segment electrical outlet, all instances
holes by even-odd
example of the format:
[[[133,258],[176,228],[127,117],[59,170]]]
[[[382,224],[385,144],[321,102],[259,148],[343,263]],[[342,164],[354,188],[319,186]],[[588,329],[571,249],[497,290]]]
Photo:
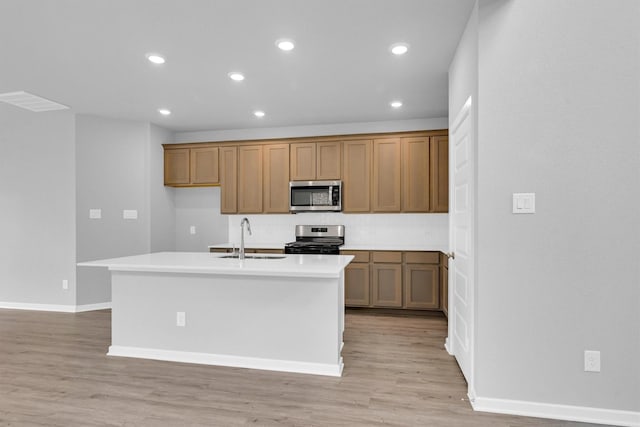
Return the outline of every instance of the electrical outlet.
[[[69,289],[69,285],[68,280],[64,279],[63,281],[62,279],[62,288],[63,290],[67,290]]]
[[[585,350],[584,355],[584,371],[589,372],[600,372],[600,352],[598,351]]]
[[[186,316],[185,312],[177,312],[176,315],[176,326],[181,327],[185,327],[186,325]]]
[[[191,235],[195,235],[196,233],[196,226],[190,226],[190,233]]]

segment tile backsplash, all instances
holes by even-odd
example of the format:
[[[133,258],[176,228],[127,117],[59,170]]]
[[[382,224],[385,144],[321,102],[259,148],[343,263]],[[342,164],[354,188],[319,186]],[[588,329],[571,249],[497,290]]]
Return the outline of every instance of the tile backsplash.
[[[250,236],[245,234],[245,244],[284,243],[295,240],[295,226],[303,224],[340,224],[345,225],[345,246],[365,246],[369,245],[378,247],[391,246],[403,246],[410,247],[427,245],[444,248],[448,247],[448,214],[354,214],[332,213],[302,213],[293,215],[289,214],[275,215],[229,215],[229,242],[240,242],[240,223],[242,218],[247,217],[250,221],[253,234]]]

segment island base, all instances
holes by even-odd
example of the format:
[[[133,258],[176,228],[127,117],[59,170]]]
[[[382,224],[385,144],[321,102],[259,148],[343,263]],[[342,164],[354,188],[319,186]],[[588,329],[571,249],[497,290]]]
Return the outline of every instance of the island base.
[[[112,342],[108,355],[302,373],[335,376],[340,376],[343,368],[341,353],[343,343],[344,317],[344,289],[343,274],[336,278],[316,277],[263,277],[238,274],[234,275],[144,272],[133,271],[112,271]]]

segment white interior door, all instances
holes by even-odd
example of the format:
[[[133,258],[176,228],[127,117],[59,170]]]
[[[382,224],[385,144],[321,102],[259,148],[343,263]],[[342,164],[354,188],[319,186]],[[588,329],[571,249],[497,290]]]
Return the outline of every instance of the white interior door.
[[[474,228],[474,202],[475,196],[474,173],[474,145],[472,100],[470,96],[461,110],[457,114],[450,132],[450,203],[449,208],[450,250],[454,255],[449,264],[449,327],[446,347],[450,354],[454,355],[467,381],[470,399],[476,398],[473,385],[474,371]]]

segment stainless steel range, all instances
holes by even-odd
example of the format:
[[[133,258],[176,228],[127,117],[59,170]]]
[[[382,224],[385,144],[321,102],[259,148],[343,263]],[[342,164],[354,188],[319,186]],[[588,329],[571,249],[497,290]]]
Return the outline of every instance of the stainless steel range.
[[[295,231],[296,241],[285,244],[285,254],[339,254],[340,248],[344,243],[344,225],[297,225]]]

